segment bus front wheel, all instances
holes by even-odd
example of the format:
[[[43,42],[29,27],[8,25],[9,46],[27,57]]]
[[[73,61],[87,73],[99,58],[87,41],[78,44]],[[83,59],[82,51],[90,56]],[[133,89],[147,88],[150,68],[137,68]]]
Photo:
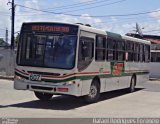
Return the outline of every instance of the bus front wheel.
[[[50,100],[52,98],[53,94],[46,93],[40,92],[35,92],[37,91],[34,92],[36,97],[40,100],[45,101]]]
[[[90,87],[89,94],[84,97],[86,102],[88,103],[92,103],[97,102],[100,96],[100,86],[98,81],[97,80],[93,80],[93,81]]]

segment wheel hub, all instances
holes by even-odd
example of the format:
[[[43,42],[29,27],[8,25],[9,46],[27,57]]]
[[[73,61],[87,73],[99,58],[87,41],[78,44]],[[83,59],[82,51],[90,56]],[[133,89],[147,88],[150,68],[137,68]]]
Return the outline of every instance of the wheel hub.
[[[91,86],[89,94],[90,97],[93,98],[96,96],[97,92],[97,88],[95,86]]]

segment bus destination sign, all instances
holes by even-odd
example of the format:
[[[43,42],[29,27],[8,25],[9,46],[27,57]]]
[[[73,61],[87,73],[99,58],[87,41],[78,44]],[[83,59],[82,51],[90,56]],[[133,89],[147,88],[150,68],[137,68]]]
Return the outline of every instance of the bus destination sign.
[[[36,25],[32,25],[32,31],[42,31],[46,32],[44,31],[49,32],[62,32],[66,33],[70,32],[70,28],[67,26],[50,26]]]
[[[21,30],[23,31],[21,32],[27,32],[42,33],[48,33],[59,34],[64,33],[62,34],[77,35],[78,31],[78,26],[69,24],[65,24],[53,23],[24,23]]]

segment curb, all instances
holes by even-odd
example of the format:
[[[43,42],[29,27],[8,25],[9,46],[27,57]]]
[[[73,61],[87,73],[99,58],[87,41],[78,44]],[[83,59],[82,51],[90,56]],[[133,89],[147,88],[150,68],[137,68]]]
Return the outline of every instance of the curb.
[[[14,80],[14,76],[1,76],[0,74],[0,79],[13,80]]]
[[[153,81],[160,81],[160,78],[151,78],[148,80]]]

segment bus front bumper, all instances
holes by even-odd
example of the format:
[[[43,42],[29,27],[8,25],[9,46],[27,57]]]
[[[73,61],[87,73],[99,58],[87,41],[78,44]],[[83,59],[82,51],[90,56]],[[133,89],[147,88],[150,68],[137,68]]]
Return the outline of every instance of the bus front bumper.
[[[71,83],[67,85],[65,85],[65,82],[59,83],[53,84],[55,83],[40,82],[25,80],[19,80],[15,79],[14,82],[14,89],[19,90],[27,90],[41,92],[49,93],[54,94],[70,95],[77,96],[81,96],[82,92],[81,94],[81,86],[82,86],[80,81],[74,81]]]

